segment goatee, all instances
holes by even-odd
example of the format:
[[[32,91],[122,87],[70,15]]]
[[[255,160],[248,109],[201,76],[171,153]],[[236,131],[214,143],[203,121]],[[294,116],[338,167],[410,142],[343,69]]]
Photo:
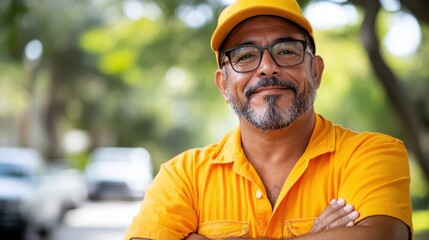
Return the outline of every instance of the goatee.
[[[308,110],[309,107],[313,105],[317,90],[314,84],[305,85],[309,88],[307,92],[299,93],[299,87],[294,81],[281,80],[275,77],[270,78],[261,78],[257,84],[245,90],[244,94],[246,98],[244,102],[231,95],[229,87],[227,91],[229,101],[235,113],[240,117],[244,119],[259,129],[267,131],[268,130],[275,130],[287,127]],[[280,108],[277,103],[281,95],[271,95],[264,98],[266,105],[264,112],[260,113],[256,113],[249,103],[250,98],[260,87],[270,87],[268,86],[281,87],[292,91],[294,95],[291,106],[285,109]]]

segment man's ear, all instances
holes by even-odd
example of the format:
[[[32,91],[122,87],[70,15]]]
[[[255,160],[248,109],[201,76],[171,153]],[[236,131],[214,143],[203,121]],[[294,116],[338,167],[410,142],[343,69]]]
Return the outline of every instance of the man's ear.
[[[317,88],[319,88],[321,83],[324,67],[324,61],[322,57],[320,56],[314,56],[312,69],[313,73],[314,80],[316,81]]]
[[[215,82],[217,87],[219,91],[222,95],[226,103],[227,101],[228,103],[227,85],[227,77],[225,71],[222,69],[217,69],[215,73]]]

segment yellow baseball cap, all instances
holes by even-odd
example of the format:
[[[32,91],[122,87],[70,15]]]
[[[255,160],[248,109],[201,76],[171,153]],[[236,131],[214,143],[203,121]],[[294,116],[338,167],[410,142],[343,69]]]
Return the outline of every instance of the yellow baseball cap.
[[[211,49],[215,52],[218,66],[220,66],[219,51],[222,44],[225,39],[232,30],[236,26],[241,22],[252,17],[262,15],[268,15],[281,17],[289,20],[295,23],[307,31],[314,43],[313,29],[309,21],[305,18],[299,5],[296,0],[237,0],[222,11],[218,19],[218,24],[211,38]]]

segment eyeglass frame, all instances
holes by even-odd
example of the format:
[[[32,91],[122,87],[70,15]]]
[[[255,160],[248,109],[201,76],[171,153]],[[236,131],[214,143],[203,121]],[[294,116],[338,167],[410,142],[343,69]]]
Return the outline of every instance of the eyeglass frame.
[[[225,51],[221,54],[220,59],[225,59],[223,58],[227,57],[232,69],[236,72],[239,73],[246,73],[254,71],[259,68],[260,64],[261,64],[265,49],[267,49],[270,56],[277,65],[277,66],[284,67],[291,67],[299,65],[303,63],[305,59],[305,53],[308,48],[312,53],[311,47],[310,49],[309,45],[310,45],[308,41],[306,40],[292,38],[288,38],[283,40],[274,42],[270,45],[261,46],[256,44],[245,44],[236,46]],[[274,57],[272,51],[272,47],[276,45],[285,42],[298,42],[302,44],[303,46],[303,55],[301,61],[295,64],[291,65],[283,66],[278,63]],[[250,70],[242,71],[237,71],[234,67],[230,58],[230,56],[231,52],[237,49],[242,47],[246,47],[247,46],[251,47],[255,47],[260,50],[259,51],[260,55],[259,60],[259,62],[256,67]],[[221,61],[222,63],[221,67],[223,67],[226,63],[223,61]]]

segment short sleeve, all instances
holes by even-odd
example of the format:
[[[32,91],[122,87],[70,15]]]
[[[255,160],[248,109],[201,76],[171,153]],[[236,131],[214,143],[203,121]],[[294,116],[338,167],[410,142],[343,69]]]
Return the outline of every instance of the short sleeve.
[[[377,135],[367,135],[363,141],[350,150],[352,151],[351,156],[344,166],[344,170],[341,176],[341,185],[339,193],[339,197],[345,198],[348,202],[352,203],[360,214],[359,220],[376,215],[387,215],[401,220],[412,229],[412,219],[411,215],[412,211],[410,193],[410,182],[409,163],[406,149],[401,141],[382,135],[381,137]]]
[[[147,238],[152,239],[183,239],[190,233],[196,231],[197,225],[196,214],[192,206],[192,194],[189,187],[190,185],[183,169],[179,168],[175,165],[168,163],[161,166],[161,169],[150,186],[147,190],[139,212],[134,218],[125,235],[125,240],[129,240],[133,237]]]

